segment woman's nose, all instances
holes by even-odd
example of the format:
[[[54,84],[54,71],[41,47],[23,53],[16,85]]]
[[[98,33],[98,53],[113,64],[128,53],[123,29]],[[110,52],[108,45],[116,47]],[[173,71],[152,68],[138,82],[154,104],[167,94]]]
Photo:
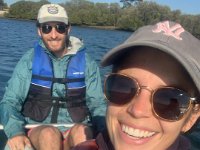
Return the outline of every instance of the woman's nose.
[[[151,92],[149,90],[145,89],[141,89],[139,93],[134,97],[133,97],[131,101],[128,105],[128,106],[127,110],[129,114],[133,117],[138,118],[144,118],[142,117],[146,118],[151,116],[152,115],[151,102]]]

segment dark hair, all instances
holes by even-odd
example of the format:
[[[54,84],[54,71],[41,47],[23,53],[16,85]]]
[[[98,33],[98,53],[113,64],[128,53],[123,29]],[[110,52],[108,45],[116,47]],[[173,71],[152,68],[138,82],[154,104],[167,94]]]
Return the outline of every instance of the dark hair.
[[[40,24],[38,20],[36,22],[36,27],[40,27]]]
[[[66,40],[66,47],[71,47],[71,43],[69,38],[70,38],[69,34],[67,33],[66,37],[67,35]],[[69,29],[71,26],[70,22],[68,22],[67,28]]]

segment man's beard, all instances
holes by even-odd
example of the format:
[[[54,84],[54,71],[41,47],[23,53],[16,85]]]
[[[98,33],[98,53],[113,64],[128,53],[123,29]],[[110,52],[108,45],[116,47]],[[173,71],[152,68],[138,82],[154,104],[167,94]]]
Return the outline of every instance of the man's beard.
[[[49,40],[47,41],[43,40],[43,42],[45,46],[50,52],[54,52],[63,51],[66,47],[65,41],[67,40],[63,40],[61,45],[60,48],[56,49],[53,49],[53,48],[49,46],[48,41],[52,42],[53,41],[55,40]],[[55,41],[57,41],[56,39]]]

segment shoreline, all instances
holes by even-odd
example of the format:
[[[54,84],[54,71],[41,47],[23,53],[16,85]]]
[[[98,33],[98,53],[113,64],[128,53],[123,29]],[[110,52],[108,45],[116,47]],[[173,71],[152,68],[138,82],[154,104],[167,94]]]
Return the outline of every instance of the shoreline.
[[[117,30],[118,28],[114,26],[85,26],[88,27],[93,28],[102,29],[113,30]],[[81,26],[82,26],[82,25],[81,24]]]
[[[86,27],[89,28],[93,28],[105,30],[116,30],[128,32],[134,32],[130,30],[126,30],[120,29],[115,26],[94,26],[90,25],[92,26],[88,25],[80,25],[72,24],[72,28],[74,26]],[[12,20],[27,21],[36,22],[36,20],[23,19],[11,18],[3,16],[0,16],[0,19],[8,19]]]

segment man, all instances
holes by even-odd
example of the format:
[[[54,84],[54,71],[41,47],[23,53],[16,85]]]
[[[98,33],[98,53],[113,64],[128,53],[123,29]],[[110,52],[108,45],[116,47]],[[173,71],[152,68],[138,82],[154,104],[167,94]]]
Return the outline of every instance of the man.
[[[3,99],[0,103],[1,117],[1,122],[4,126],[4,130],[8,138],[7,144],[11,150],[22,149],[26,146],[42,150],[53,150],[68,149],[72,146],[80,142],[92,137],[92,131],[87,125],[91,122],[96,131],[103,129],[103,118],[105,110],[101,85],[100,73],[97,64],[86,54],[84,44],[77,38],[69,36],[70,26],[67,14],[64,8],[56,4],[46,4],[41,7],[38,13],[37,24],[38,35],[40,36],[40,40],[34,44],[34,48],[27,52],[18,63],[9,82]],[[61,125],[59,128],[46,124],[53,124],[85,123],[86,125],[76,125],[70,129]],[[29,130],[27,134],[24,128],[25,124],[43,124]]]
[[[89,140],[78,145],[72,150],[191,150],[190,141],[182,134],[190,130],[200,116],[200,61],[199,57],[200,53],[200,41],[193,36],[183,28],[180,24],[170,21],[164,21],[156,24],[142,27],[135,32],[122,44],[114,48],[103,57],[102,62],[103,66],[113,65],[112,73],[106,77],[104,85],[104,92],[108,102],[106,117],[107,130],[98,134],[95,140]]]

